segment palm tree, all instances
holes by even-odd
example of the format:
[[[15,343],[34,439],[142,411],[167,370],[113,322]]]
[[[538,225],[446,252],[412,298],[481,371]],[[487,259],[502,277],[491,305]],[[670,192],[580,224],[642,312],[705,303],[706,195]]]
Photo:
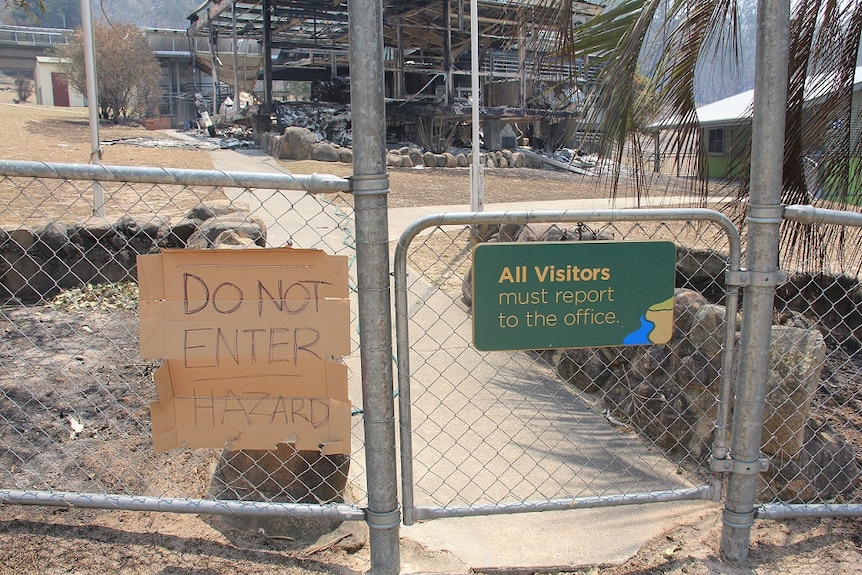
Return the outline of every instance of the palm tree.
[[[678,153],[695,155],[700,176],[693,190],[705,203],[709,186],[705,174],[705,147],[697,121],[695,91],[695,68],[725,52],[738,56],[740,10],[751,10],[754,0],[610,0],[601,14],[577,29],[563,24],[560,34],[562,50],[570,55],[588,57],[593,65],[602,66],[591,102],[600,134],[602,156],[618,165],[623,161],[625,146],[642,123],[630,121],[638,116],[640,103],[633,90],[639,70],[638,65],[651,48],[655,48],[654,65],[647,72],[649,83],[645,92],[654,95],[656,107],[665,118],[674,118],[673,138],[666,144]],[[858,207],[862,190],[861,147],[858,119],[851,115],[854,77],[862,29],[862,0],[797,0],[792,3],[790,25],[787,104],[782,197],[783,203],[810,203],[840,208]],[[837,229],[784,223],[782,241],[786,260],[801,268],[819,268],[834,249],[842,249]],[[805,167],[828,143],[828,154],[820,165],[821,181],[806,179]],[[744,178],[723,189],[734,196],[737,216],[747,192],[747,182]],[[748,145],[737,158],[736,173],[748,174]],[[574,0],[562,0],[557,3],[564,14]],[[620,173],[616,169],[612,190],[616,194]],[[817,186],[830,189],[825,198]]]

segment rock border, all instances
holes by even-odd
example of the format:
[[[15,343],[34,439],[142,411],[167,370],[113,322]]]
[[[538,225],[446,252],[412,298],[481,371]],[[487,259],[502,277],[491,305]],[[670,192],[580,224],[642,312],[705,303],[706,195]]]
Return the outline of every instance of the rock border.
[[[250,215],[248,206],[223,200],[198,205],[177,221],[157,214],[127,215],[114,222],[96,216],[80,224],[67,225],[59,222],[48,222],[37,227],[0,228],[0,296],[6,301],[34,303],[51,298],[61,290],[91,284],[137,281],[136,259],[138,255],[160,252],[165,249],[198,249],[253,245],[266,247],[266,226],[260,218]]]
[[[288,126],[281,135],[274,132],[266,132],[261,135],[261,147],[268,155],[278,159],[293,160],[312,160],[330,162],[353,163],[353,149],[329,142],[317,140],[317,134],[307,128],[296,126]],[[416,167],[435,168],[466,168],[472,164],[472,154],[446,152],[442,153],[423,152],[418,146],[403,146],[387,151],[386,162],[387,166],[393,168],[412,168]],[[533,162],[521,151],[504,149],[504,150],[480,153],[479,162],[489,168],[512,168],[535,167]]]

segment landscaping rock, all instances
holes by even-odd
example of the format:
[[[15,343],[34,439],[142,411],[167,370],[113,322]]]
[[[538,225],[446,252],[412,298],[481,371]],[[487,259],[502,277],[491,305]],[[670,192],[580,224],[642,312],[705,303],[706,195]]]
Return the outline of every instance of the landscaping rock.
[[[776,308],[782,313],[788,310],[800,312],[816,323],[835,345],[843,346],[854,351],[862,349],[862,291],[859,281],[846,275],[806,274],[796,274],[776,289]]]
[[[136,216],[128,215],[120,219],[117,223],[117,229],[126,239],[128,246],[137,254],[145,254],[157,251],[157,247],[170,232],[171,228],[169,218],[154,215],[146,216]]]
[[[310,155],[310,159],[319,161],[332,162],[339,162],[339,155],[337,150],[334,145],[324,142],[317,142],[312,147]]]
[[[278,158],[280,159],[299,160],[306,160],[310,158],[312,149],[317,140],[316,134],[308,129],[294,126],[290,126],[285,129]]]
[[[170,229],[158,245],[159,248],[167,248],[174,249],[186,247],[189,239],[196,230],[201,220],[192,219],[187,217],[173,224]]]
[[[353,153],[351,148],[338,148],[338,157],[340,162],[342,163],[353,164]]]
[[[209,202],[200,204],[189,211],[186,215],[187,218],[201,222],[214,217],[220,217],[229,214],[247,212],[249,211],[249,205],[239,202],[231,202],[227,200],[215,200]]]
[[[0,297],[17,299],[25,303],[34,303],[51,297],[61,289],[76,287],[89,283],[118,283],[137,280],[137,255],[157,252],[164,248],[211,247],[216,244],[221,246],[253,244],[263,248],[266,244],[266,226],[258,217],[249,217],[247,204],[214,201],[196,206],[183,219],[172,225],[170,218],[157,215],[128,215],[113,223],[101,217],[94,217],[83,223],[67,226],[61,223],[49,222],[32,229],[0,230]]]
[[[245,450],[239,451],[223,450],[211,480],[209,495],[215,499],[317,504],[344,503],[350,459],[348,455],[323,455],[314,451],[297,451],[292,444],[279,444],[276,450]],[[287,537],[299,542],[312,542],[322,535],[336,529],[343,522],[337,519],[282,516],[244,516],[228,515],[219,519],[232,527],[253,533],[263,533],[268,536]]]
[[[262,220],[256,217],[250,217],[241,213],[237,213],[208,219],[201,224],[198,229],[189,239],[187,247],[191,249],[207,249],[212,247],[217,237],[225,231],[229,230],[236,231],[253,240],[254,244],[262,247],[266,247],[266,227]]]
[[[790,503],[828,500],[840,494],[851,491],[858,487],[860,480],[860,466],[850,445],[843,441],[826,420],[817,415],[812,415],[805,425],[803,449],[793,457],[773,457],[769,468],[761,480],[762,485],[768,478],[768,483],[763,487],[774,497]]]
[[[408,151],[408,155],[410,159],[413,166],[419,166],[424,165],[424,157],[422,153],[419,149],[414,147],[410,147]]]

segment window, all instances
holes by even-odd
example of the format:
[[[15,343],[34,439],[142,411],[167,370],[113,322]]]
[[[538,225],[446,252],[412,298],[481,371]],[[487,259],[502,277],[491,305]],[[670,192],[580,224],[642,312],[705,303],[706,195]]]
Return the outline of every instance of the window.
[[[724,128],[712,128],[708,130],[708,154],[723,155],[724,153]]]

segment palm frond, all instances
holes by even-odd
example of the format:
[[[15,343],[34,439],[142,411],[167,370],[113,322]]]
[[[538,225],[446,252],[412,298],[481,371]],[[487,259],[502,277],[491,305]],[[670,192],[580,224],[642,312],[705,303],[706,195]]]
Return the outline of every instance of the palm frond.
[[[716,51],[719,45],[730,46],[735,52],[737,27],[737,0],[630,0],[616,4],[570,35],[563,49],[588,59],[592,65],[602,66],[598,78],[599,88],[592,94],[588,104],[592,129],[598,132],[601,141],[600,152],[613,165],[611,195],[617,196],[626,146],[640,140],[631,137],[635,132],[645,129],[650,123],[641,111],[646,101],[665,118],[673,118],[678,128],[669,142],[681,156],[694,156],[698,173],[705,176],[706,164],[697,121],[694,86],[695,70],[709,50]],[[644,71],[650,79],[639,95],[634,89],[640,56],[651,49],[659,53],[654,69]],[[694,179],[698,196],[705,198],[707,192],[706,177]],[[636,191],[640,194],[640,179],[636,177]],[[664,45],[652,45],[660,38]]]
[[[560,52],[569,54],[589,57],[592,65],[600,66],[604,64],[607,59],[615,57],[621,41],[626,35],[628,31],[634,27],[641,18],[642,11],[650,0],[624,0],[619,3],[604,10],[583,26],[574,28],[563,20],[562,23]],[[561,9],[561,14],[571,13],[572,0],[565,0]]]
[[[695,95],[697,67],[719,58],[721,51],[739,59],[740,0],[620,0],[584,26],[563,34],[562,50],[578,55],[600,68],[598,86],[588,98],[592,130],[599,134],[601,155],[613,164],[611,196],[617,196],[627,145],[639,148],[648,115],[643,109],[646,101],[664,120],[653,125],[674,126],[670,138],[665,139],[664,151],[673,150],[678,163],[694,156],[698,177],[691,191],[705,201],[709,192],[703,131],[698,122]],[[782,196],[784,203],[809,203],[836,208],[858,208],[862,203],[862,121],[854,116],[853,100],[856,65],[862,33],[862,0],[799,0],[793,3],[791,18]],[[862,241],[846,245],[848,231],[844,229],[786,223],[782,227],[783,258],[804,270],[819,270],[828,261],[840,261],[849,251],[862,256]],[[724,188],[742,225],[747,195],[751,142],[734,144],[739,155],[731,161],[728,176],[734,180]],[[654,55],[650,68],[642,71],[649,79],[639,96],[635,88],[638,64],[648,50]],[[629,159],[639,189],[644,165],[638,152]]]
[[[811,203],[837,209],[858,209],[859,202],[854,192],[862,182],[854,181],[852,175],[861,153],[858,135],[858,119],[853,118],[853,89],[860,34],[862,30],[862,1],[822,0],[797,3],[791,18],[788,101],[786,120],[782,199],[783,203]],[[840,261],[848,255],[847,249],[858,255],[859,242],[845,245],[844,228],[785,222],[782,228],[781,247],[784,259],[791,266],[806,271],[820,271],[829,261]],[[805,168],[813,162],[818,166],[815,177],[806,177]]]

